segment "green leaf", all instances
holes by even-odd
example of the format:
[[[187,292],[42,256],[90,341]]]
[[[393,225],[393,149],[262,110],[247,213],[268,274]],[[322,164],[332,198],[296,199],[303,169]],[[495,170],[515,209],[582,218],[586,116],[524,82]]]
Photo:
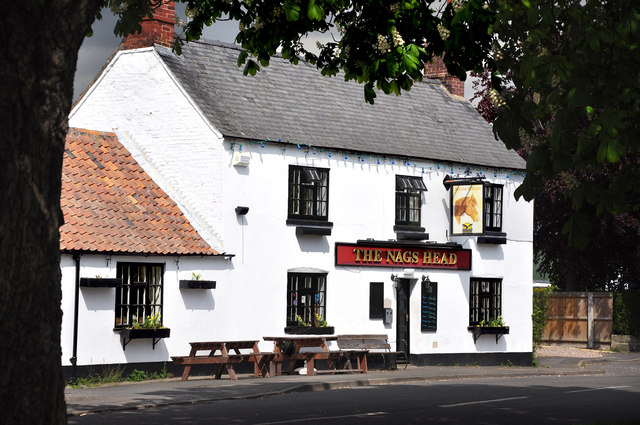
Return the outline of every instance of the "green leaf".
[[[613,163],[617,162],[620,158],[620,156],[625,154],[626,150],[625,146],[616,139],[608,139],[600,144],[597,154],[597,158],[599,162],[605,162]]]
[[[248,56],[248,52],[244,50],[242,50],[239,55],[238,57],[237,64],[238,67],[242,66],[245,62]]]
[[[371,83],[367,83],[364,87],[364,93],[365,99],[368,103],[373,104],[376,96],[376,94]]]
[[[590,106],[586,106],[586,108],[585,108],[587,113],[589,114],[593,114],[594,112],[594,108]]]
[[[320,21],[324,19],[325,15],[323,8],[315,3],[315,0],[309,0],[308,6],[307,9],[307,17],[312,20],[316,20]]]
[[[250,75],[255,76],[257,72],[260,69],[258,64],[254,61],[250,59],[251,60],[248,60],[243,71],[244,76],[245,75]]]
[[[415,57],[409,53],[404,53],[403,56],[403,62],[405,69],[406,69],[410,72],[417,70],[419,65],[420,65],[420,61]]]
[[[291,2],[285,2],[284,6],[283,7],[285,11],[287,21],[298,21],[299,19],[301,7]]]

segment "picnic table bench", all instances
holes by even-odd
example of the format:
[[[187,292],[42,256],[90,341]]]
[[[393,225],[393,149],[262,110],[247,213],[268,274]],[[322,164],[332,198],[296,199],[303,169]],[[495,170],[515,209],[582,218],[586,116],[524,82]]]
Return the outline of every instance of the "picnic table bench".
[[[344,350],[349,352],[358,351],[367,351],[367,353],[382,355],[383,361],[383,368],[386,363],[385,360],[385,355],[393,355],[397,366],[398,361],[398,357],[403,358],[399,361],[405,364],[404,370],[406,369],[408,362],[408,357],[406,352],[402,351],[391,351],[391,346],[388,340],[388,335],[382,334],[363,334],[359,335],[337,335],[337,345],[342,352]]]
[[[341,373],[345,372],[356,373],[367,373],[366,355],[368,351],[364,350],[340,351],[330,351],[327,342],[337,340],[336,336],[287,336],[283,337],[262,337],[266,341],[273,341],[276,356],[271,363],[271,375],[282,375],[282,362],[288,361],[287,373],[292,374],[297,360],[306,360],[307,375],[311,375],[323,373]],[[323,360],[327,362],[328,370],[316,370],[315,365],[317,360]],[[337,364],[342,358],[347,360],[346,369],[338,369]],[[355,360],[356,364],[356,368],[352,367],[351,360]]]
[[[192,365],[213,364],[218,366],[214,379],[220,379],[223,371],[226,370],[231,380],[238,380],[233,365],[239,363],[250,362],[254,362],[254,376],[268,377],[271,364],[277,354],[272,352],[260,352],[258,346],[258,340],[248,340],[246,341],[223,341],[201,342],[190,342],[191,350],[189,356],[172,356],[172,361],[178,365],[185,365],[181,380],[188,380],[191,370]],[[241,353],[241,349],[248,349],[253,350],[249,353]],[[205,355],[198,355],[198,351],[205,351],[209,353]],[[219,355],[215,353],[219,351]]]

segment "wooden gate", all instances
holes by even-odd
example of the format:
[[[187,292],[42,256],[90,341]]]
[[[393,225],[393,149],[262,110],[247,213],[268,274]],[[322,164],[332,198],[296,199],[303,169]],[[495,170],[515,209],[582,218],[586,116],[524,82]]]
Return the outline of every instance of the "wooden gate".
[[[613,326],[613,294],[609,293],[581,292],[566,292],[564,293],[553,293],[549,295],[549,305],[548,318],[543,337],[543,343],[554,345],[569,345],[590,348],[597,348],[601,346],[610,346]]]

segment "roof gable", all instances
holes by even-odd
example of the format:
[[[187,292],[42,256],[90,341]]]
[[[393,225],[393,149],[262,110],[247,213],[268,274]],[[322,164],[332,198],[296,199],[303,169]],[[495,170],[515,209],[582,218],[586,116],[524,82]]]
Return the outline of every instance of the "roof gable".
[[[200,236],[185,217],[177,205],[148,175],[118,140],[114,133],[101,132],[71,128],[66,139],[62,179],[61,204],[65,223],[60,229],[60,250],[149,254],[200,255],[219,255]]]
[[[525,162],[514,152],[509,150],[495,138],[490,127],[468,102],[453,98],[446,93],[439,82],[428,80],[414,84],[413,88],[400,96],[380,95],[373,106],[364,101],[362,86],[352,81],[346,82],[339,77],[326,78],[312,65],[301,60],[297,67],[279,57],[273,57],[269,65],[253,77],[243,75],[236,63],[240,48],[234,45],[201,41],[185,43],[181,56],[175,55],[169,48],[155,47],[161,57],[210,122],[228,138],[242,138],[252,140],[280,140],[290,143],[328,148],[496,167],[524,169]]]

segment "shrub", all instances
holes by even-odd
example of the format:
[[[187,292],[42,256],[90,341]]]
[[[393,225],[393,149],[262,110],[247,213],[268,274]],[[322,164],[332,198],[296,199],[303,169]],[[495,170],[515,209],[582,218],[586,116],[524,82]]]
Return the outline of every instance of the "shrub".
[[[636,291],[623,291],[614,293],[613,320],[613,334],[633,335],[639,337],[640,337],[640,292]]]
[[[533,311],[532,315],[533,327],[533,331],[532,335],[534,352],[542,343],[542,339],[548,316],[549,294],[554,290],[551,288],[534,288],[533,295]]]

